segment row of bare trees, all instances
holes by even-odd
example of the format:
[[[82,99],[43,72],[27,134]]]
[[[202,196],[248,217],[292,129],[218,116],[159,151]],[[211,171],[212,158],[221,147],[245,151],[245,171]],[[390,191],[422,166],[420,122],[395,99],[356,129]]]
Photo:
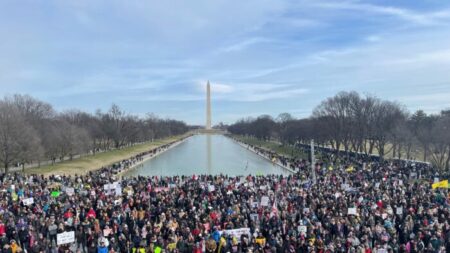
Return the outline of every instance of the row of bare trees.
[[[249,118],[241,120],[232,125],[228,129],[231,133],[250,136],[261,139],[275,139],[285,144],[306,143],[313,139],[320,145],[330,147],[336,150],[343,150],[349,152],[357,152],[365,154],[377,154],[382,158],[389,154],[394,158],[407,159],[418,159],[431,162],[440,168],[450,169],[450,111],[443,111],[439,114],[427,114],[420,110],[411,115],[403,106],[397,103],[380,99],[371,95],[363,96],[355,92],[342,92],[321,102],[314,110],[310,117],[301,119],[295,119],[288,114],[280,114],[276,120],[266,114],[255,119]]]
[[[35,163],[40,164],[41,161],[49,161],[53,163],[58,160],[71,159],[76,155],[116,149],[142,142],[174,135],[182,134],[188,131],[188,127],[184,122],[168,119],[160,119],[150,114],[143,119],[125,112],[116,105],[112,105],[109,111],[105,112],[98,111],[94,114],[73,110],[57,113],[50,104],[43,102],[26,95],[16,95],[0,100],[0,158],[1,166],[7,171],[11,166],[24,165],[28,163]]]

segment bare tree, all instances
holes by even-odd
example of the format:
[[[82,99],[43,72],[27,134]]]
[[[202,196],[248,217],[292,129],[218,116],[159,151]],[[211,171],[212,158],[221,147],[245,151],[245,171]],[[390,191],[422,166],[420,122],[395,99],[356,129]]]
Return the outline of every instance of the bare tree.
[[[35,131],[27,124],[17,108],[12,104],[8,102],[0,101],[0,159],[6,174],[10,166],[15,163],[30,161],[39,156],[39,139]]]

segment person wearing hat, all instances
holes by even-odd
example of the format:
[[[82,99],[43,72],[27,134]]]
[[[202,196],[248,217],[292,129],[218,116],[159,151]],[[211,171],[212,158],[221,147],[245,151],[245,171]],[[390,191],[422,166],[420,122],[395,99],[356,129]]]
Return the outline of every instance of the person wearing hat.
[[[108,253],[109,251],[107,246],[106,245],[104,240],[101,240],[100,243],[99,247],[98,245],[97,253]]]

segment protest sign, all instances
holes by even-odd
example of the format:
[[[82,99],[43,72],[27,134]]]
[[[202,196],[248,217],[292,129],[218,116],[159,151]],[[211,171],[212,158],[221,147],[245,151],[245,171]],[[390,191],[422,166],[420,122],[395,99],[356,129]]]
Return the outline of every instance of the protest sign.
[[[112,230],[113,229],[107,228],[109,229],[103,229],[103,236],[107,237],[111,234]]]
[[[242,235],[247,235],[250,239],[251,234],[250,232],[250,228],[242,228],[238,229],[233,229],[225,230],[221,231],[221,234],[230,235],[233,237],[235,237],[239,242],[240,240]]]
[[[208,185],[208,191],[210,192],[214,192],[215,190],[215,186],[213,185]]]
[[[307,233],[307,226],[298,226],[298,229],[300,233],[305,234]]]
[[[57,245],[61,245],[75,242],[75,235],[74,231],[69,231],[71,232],[65,232],[57,234]]]
[[[27,205],[32,205],[34,203],[34,199],[32,198],[26,198],[28,199],[24,199],[22,200],[23,204],[29,206]]]
[[[122,195],[122,188],[120,185],[116,187],[115,190],[115,195],[118,196]]]
[[[348,215],[357,215],[357,209],[355,208],[348,208]]]
[[[65,189],[65,191],[68,196],[70,196],[74,195],[74,192],[75,194],[74,188],[68,187]]]
[[[60,194],[60,192],[58,191],[54,191],[52,192],[51,193],[51,197],[55,197],[55,198],[59,196]]]
[[[396,214],[398,215],[402,215],[403,213],[403,207],[397,207],[396,210]]]
[[[261,199],[261,206],[269,206],[269,197],[267,196],[263,196]]]

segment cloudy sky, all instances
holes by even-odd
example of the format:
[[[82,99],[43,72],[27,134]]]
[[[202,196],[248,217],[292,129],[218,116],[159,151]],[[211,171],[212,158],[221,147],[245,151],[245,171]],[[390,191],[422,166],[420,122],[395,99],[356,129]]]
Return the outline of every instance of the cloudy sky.
[[[197,0],[144,1],[84,0],[64,1],[40,0],[30,1],[0,0],[0,97],[17,93],[28,94],[51,103],[59,110],[74,108],[92,112],[98,108],[104,110],[116,103],[128,112],[143,115],[148,112],[184,120],[192,124],[201,124],[204,120],[204,86],[207,80],[211,80],[213,96],[213,122],[232,122],[243,117],[288,112],[297,117],[306,117],[321,100],[343,90],[375,95],[381,98],[396,100],[411,110],[422,109],[431,113],[450,106],[450,2],[440,0],[402,1],[384,0],[371,1],[309,0]]]

